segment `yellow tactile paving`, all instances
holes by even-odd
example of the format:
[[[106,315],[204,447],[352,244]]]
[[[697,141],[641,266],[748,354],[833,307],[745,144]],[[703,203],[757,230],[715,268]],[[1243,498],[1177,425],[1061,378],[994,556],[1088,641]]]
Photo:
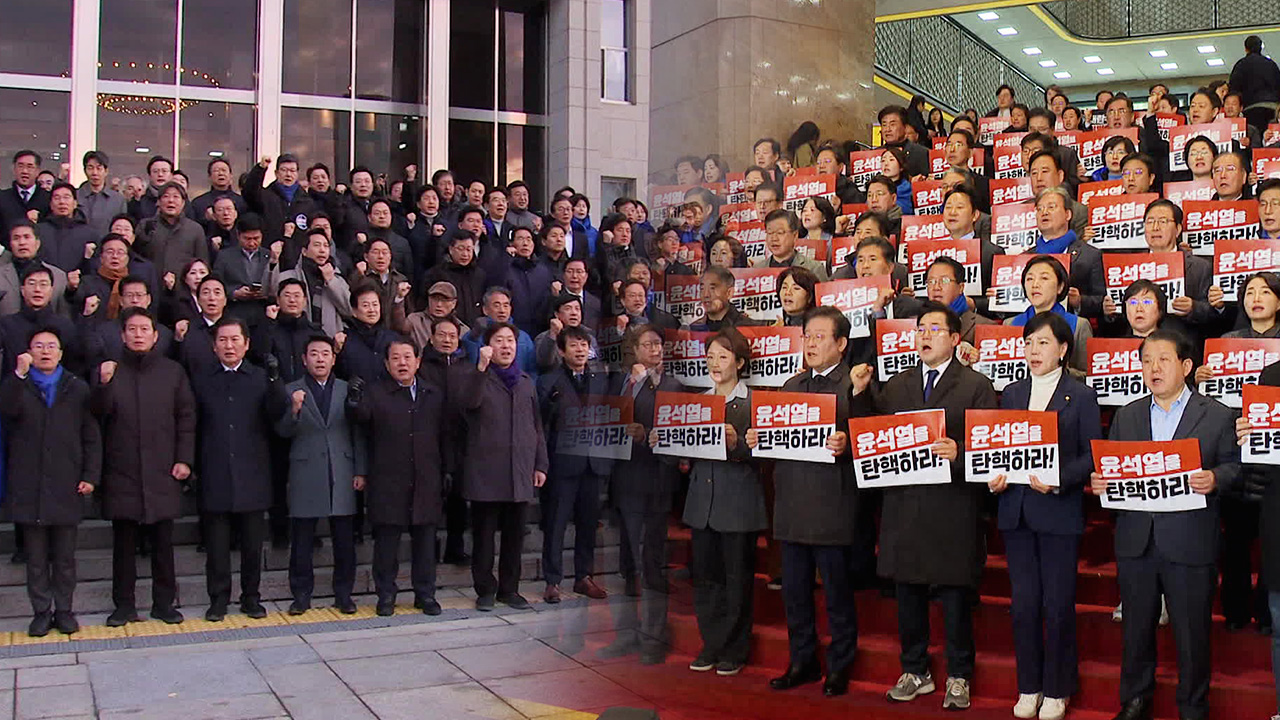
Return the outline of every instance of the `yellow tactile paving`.
[[[53,630],[49,635],[39,638],[34,638],[29,636],[24,632],[15,632],[9,633],[11,640],[10,645],[30,645],[52,643],[64,643],[69,642],[71,636],[64,635]]]
[[[71,638],[75,640],[101,640],[120,639],[128,637],[128,633],[126,627],[110,627],[103,625],[82,625],[81,630]]]
[[[504,697],[503,700],[509,704],[524,716],[541,720],[594,720],[599,716],[596,714],[570,710],[562,707],[553,706],[525,700]]]
[[[344,615],[338,612],[335,608],[329,607],[315,607],[298,616],[284,614],[283,619],[286,624],[295,625],[302,625],[315,623],[336,621],[358,617],[358,615]]]

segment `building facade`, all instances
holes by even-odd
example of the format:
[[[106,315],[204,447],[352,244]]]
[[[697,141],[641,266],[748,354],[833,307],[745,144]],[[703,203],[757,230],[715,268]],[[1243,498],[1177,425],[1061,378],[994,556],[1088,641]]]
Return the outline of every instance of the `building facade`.
[[[113,175],[143,174],[149,156],[173,157],[197,191],[207,185],[206,167],[211,158],[226,158],[238,174],[260,158],[290,151],[305,165],[323,161],[341,179],[356,165],[399,179],[407,165],[418,164],[422,176],[446,166],[463,178],[502,183],[523,178],[533,186],[535,202],[566,183],[595,198],[644,182],[648,152],[648,0],[44,0],[3,13],[4,42],[0,44],[0,156],[28,147],[44,154],[48,170],[65,163],[74,181],[81,180],[80,156],[95,147],[111,155]]]

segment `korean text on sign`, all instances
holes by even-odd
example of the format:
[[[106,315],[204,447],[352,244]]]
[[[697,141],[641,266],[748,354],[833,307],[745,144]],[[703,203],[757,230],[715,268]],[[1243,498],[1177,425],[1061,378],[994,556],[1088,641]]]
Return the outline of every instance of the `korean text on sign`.
[[[631,460],[632,438],[626,431],[633,418],[632,405],[629,398],[591,396],[581,405],[570,407],[565,410],[563,423],[558,432],[556,450],[557,454],[625,460]]]
[[[795,393],[758,390],[752,393],[752,428],[756,430],[758,442],[752,453],[754,457],[825,463],[835,463],[835,456],[826,447],[827,439],[836,432],[836,396],[829,394]]]
[[[1101,250],[1138,249],[1146,249],[1145,230],[1143,223],[1144,214],[1147,206],[1160,196],[1153,193],[1112,196],[1096,196],[1088,203],[1089,225],[1093,228],[1094,234],[1091,244]]]
[[[974,327],[974,341],[979,354],[978,361],[972,366],[975,370],[991,379],[996,390],[1001,391],[1014,382],[1029,376],[1029,369],[1025,361],[1025,343],[1022,327],[1010,325],[982,324]]]
[[[817,283],[815,290],[818,305],[838,308],[851,322],[851,337],[856,338],[870,337],[871,319],[874,312],[874,305],[880,293],[891,288],[889,276],[876,276],[870,277]]]
[[[930,446],[945,435],[945,412],[939,409],[887,416],[855,418],[849,420],[849,438],[853,451],[856,482],[862,489],[915,485],[945,484],[951,482],[950,463],[935,454]]]
[[[1245,386],[1243,390],[1243,416],[1253,425],[1241,450],[1241,461],[1245,463],[1272,465],[1280,465],[1280,387],[1253,384]]]
[[[664,338],[663,367],[665,373],[687,387],[712,387],[714,384],[710,378],[706,362],[706,341],[715,333],[668,329],[663,332]]]
[[[1258,272],[1280,270],[1280,240],[1220,240],[1214,244],[1214,266],[1213,283],[1223,290],[1224,300],[1230,302],[1239,300],[1243,294],[1244,284],[1249,277]]]
[[[1029,485],[1032,474],[1043,484],[1055,487],[1059,485],[1059,451],[1056,413],[1019,410],[970,410],[965,412],[966,434],[965,455],[966,477],[967,482],[988,483],[1003,474],[1009,483]]]
[[[1232,201],[1183,201],[1184,227],[1183,241],[1187,243],[1195,254],[1212,257],[1215,250],[1215,243],[1226,240],[1253,240],[1260,237],[1258,205],[1254,200]]]
[[[798,327],[767,326],[753,327],[744,326],[737,329],[748,342],[751,349],[748,375],[745,382],[751,387],[780,387],[791,377],[803,369],[803,352],[802,329]]]
[[[878,377],[881,382],[886,382],[900,372],[919,364],[919,356],[915,348],[916,319],[895,320],[883,319],[876,323],[877,362]]]
[[[1134,338],[1089,338],[1086,348],[1089,361],[1086,382],[1096,393],[1101,406],[1121,406],[1149,394],[1142,377],[1139,349],[1142,339]]]
[[[727,460],[725,437],[725,400],[723,396],[659,391],[655,401],[657,442],[653,447],[654,454],[713,460]]]
[[[1184,439],[1162,442],[1092,440],[1095,471],[1107,481],[1107,491],[1101,498],[1102,507],[1115,510],[1155,512],[1171,512],[1202,509],[1207,506],[1205,496],[1195,493],[1190,487],[1190,476],[1202,469],[1198,439]]]
[[[1129,285],[1140,279],[1151,281],[1163,289],[1167,299],[1166,313],[1171,310],[1172,302],[1177,298],[1186,296],[1183,253],[1175,251],[1164,253],[1133,253],[1123,254],[1107,253],[1103,255],[1104,279],[1108,295],[1118,307],[1122,307],[1124,302],[1123,296]]]
[[[1237,338],[1210,338],[1204,342],[1204,364],[1214,370],[1214,376],[1199,384],[1201,394],[1217,399],[1229,407],[1240,408],[1242,388],[1247,385],[1256,384],[1263,368],[1280,359],[1280,339],[1266,338],[1255,339]]]

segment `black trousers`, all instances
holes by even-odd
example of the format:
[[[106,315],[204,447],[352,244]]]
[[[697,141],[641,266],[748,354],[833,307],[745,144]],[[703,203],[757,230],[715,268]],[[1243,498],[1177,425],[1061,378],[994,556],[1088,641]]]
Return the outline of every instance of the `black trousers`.
[[[1019,694],[1043,693],[1047,698],[1070,698],[1078,688],[1078,653],[1076,629],[1076,605],[1077,560],[1080,536],[1044,534],[1024,528],[1003,531],[1012,594],[1011,610],[1016,659]]]
[[[614,499],[618,510],[621,529],[620,565],[621,573],[629,578],[641,573],[646,587],[665,590],[665,577],[667,529],[667,520],[671,506],[671,497],[666,494],[655,494],[628,493]]]
[[[113,520],[113,565],[112,588],[113,602],[116,608],[127,611],[137,611],[135,593],[137,574],[137,545],[142,532],[150,532],[152,541],[150,560],[152,580],[152,611],[170,609],[174,607],[177,595],[177,587],[173,540],[173,520],[163,520],[148,526],[131,520]]]
[[[903,672],[922,675],[929,671],[930,618],[929,613],[930,585],[900,583],[896,584],[899,631],[901,648],[900,661]],[[932,586],[943,606],[946,638],[947,674],[949,678],[972,679],[975,663],[975,648],[970,600],[973,592],[971,588],[956,586]]]
[[[76,565],[75,554],[77,534],[77,525],[46,525],[24,524],[27,559],[26,570],[28,595],[35,613],[47,613],[53,608],[60,612],[71,612],[74,589],[76,584]]]
[[[518,592],[523,544],[526,502],[481,502],[471,501],[472,517],[473,550],[471,563],[474,588],[479,597],[511,595]],[[495,550],[498,554],[498,576],[496,581],[493,574]],[[501,532],[501,545],[497,547],[496,535]]]
[[[238,513],[205,513],[207,587],[211,605],[225,608],[229,604],[232,582],[231,539],[233,524],[238,532],[240,547],[240,603],[260,601],[259,587],[262,565],[262,547],[266,534],[266,521],[262,510]]]
[[[1260,504],[1230,497],[1224,497],[1220,500],[1222,551],[1220,556],[1221,578],[1221,601],[1223,614],[1227,622],[1245,624],[1255,619],[1262,625],[1270,625],[1270,617],[1266,586],[1260,574],[1255,587],[1254,578],[1253,547],[1259,536],[1260,520]]]
[[[455,488],[445,497],[444,508],[446,527],[446,540],[444,550],[444,558],[454,560],[461,557],[465,551],[465,534],[467,523],[468,508],[467,503],[461,496],[459,487],[461,483],[455,481]]]
[[[596,530],[600,515],[601,477],[590,472],[579,475],[557,476],[547,483],[547,503],[542,510],[547,520],[544,525],[543,568],[546,582],[550,585],[559,584],[563,579],[564,536],[570,519],[575,524],[574,573],[576,578],[584,578],[594,574]]]
[[[272,543],[278,543],[287,540],[291,526],[291,519],[288,512],[288,484],[290,440],[273,436],[270,443],[270,454],[272,473],[272,504],[268,512],[270,536]]]
[[[314,592],[313,545],[319,518],[292,518],[291,523],[291,547],[289,569],[289,584],[294,600],[308,605]],[[329,517],[334,563],[333,576],[333,590],[336,601],[349,600],[353,591],[356,562],[353,515]]]
[[[1156,641],[1162,588],[1166,599],[1178,657],[1178,683],[1176,699],[1181,717],[1191,720],[1200,720],[1207,716],[1211,666],[1211,618],[1217,571],[1214,565],[1185,565],[1173,562],[1162,555],[1151,542],[1142,556],[1137,558],[1119,558],[1117,564],[1119,587],[1124,608],[1123,631],[1123,655],[1120,686],[1120,699],[1123,704],[1140,697],[1150,698],[1154,694],[1157,662]]]
[[[782,542],[782,591],[788,631],[791,667],[803,667],[816,664],[819,644],[815,598],[815,572],[822,576],[831,641],[827,656],[828,674],[844,671],[851,667],[856,655],[858,635],[854,572],[854,551],[852,546],[844,545],[829,546]]]
[[[694,605],[700,634],[703,642],[702,657],[717,662],[747,663],[749,654],[752,625],[755,556],[758,532],[724,533],[709,529],[693,529],[692,534],[691,574],[694,586]]]
[[[399,568],[399,547],[402,535],[407,531],[411,541],[411,582],[415,598],[419,600],[434,600],[436,585],[436,526],[424,524],[405,526],[401,525],[373,524],[374,550],[372,568],[376,594],[380,603],[394,601],[398,592],[397,579]]]

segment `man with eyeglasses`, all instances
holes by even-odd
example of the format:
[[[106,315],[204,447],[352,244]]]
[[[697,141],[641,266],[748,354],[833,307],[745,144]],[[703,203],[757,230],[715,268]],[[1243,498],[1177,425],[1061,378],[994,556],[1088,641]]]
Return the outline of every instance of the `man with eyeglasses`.
[[[15,369],[18,355],[26,350],[25,344],[36,330],[44,328],[53,328],[59,337],[63,354],[62,363],[70,371],[78,375],[82,373],[82,354],[77,327],[72,320],[55,312],[52,305],[54,290],[53,269],[43,264],[37,263],[28,267],[22,278],[21,288],[22,308],[19,312],[0,318],[0,345],[3,349],[3,358],[0,362],[0,374],[7,375]]]
[[[138,276],[129,275],[118,281],[120,310],[116,317],[108,318],[104,312],[96,322],[91,323],[84,339],[84,351],[88,369],[96,368],[107,360],[119,362],[125,350],[123,319],[130,308],[149,309],[152,303],[152,296],[144,279]],[[153,347],[159,355],[166,357],[171,355],[173,332],[166,326],[156,323],[155,330],[158,335]],[[111,247],[104,241],[104,253]]]
[[[760,268],[783,267],[803,267],[813,272],[820,282],[827,282],[828,276],[825,265],[798,252],[795,248],[799,238],[800,221],[794,213],[779,207],[760,217],[765,217],[766,235],[766,247],[769,254],[755,261],[753,267]],[[758,197],[761,188],[756,188]]]
[[[958,173],[971,183],[974,189],[974,198],[977,203],[977,209],[984,212],[990,212],[990,199],[989,182],[985,176],[974,172],[970,165],[972,157],[972,149],[975,144],[975,135],[964,129],[957,129],[953,126],[944,148],[945,158],[949,166],[949,171]]]
[[[1280,239],[1280,179],[1273,178],[1265,180],[1259,184],[1257,193],[1261,233],[1261,239]]]
[[[1155,192],[1154,185],[1157,179],[1156,172],[1156,162],[1151,155],[1144,153],[1133,153],[1125,157],[1121,163],[1121,177],[1125,194],[1139,194],[1151,192]]]
[[[997,397],[991,380],[955,360],[955,350],[961,341],[961,319],[952,309],[931,300],[924,304],[917,321],[915,341],[920,363],[889,380],[880,390],[872,387],[873,368],[865,363],[849,371],[854,397],[851,406],[853,414],[887,414],[943,408],[947,435],[930,446],[933,453],[951,464],[952,480],[949,484],[887,488],[883,492],[878,573],[896,583],[902,675],[886,697],[895,702],[908,702],[935,690],[928,650],[930,639],[929,607],[931,595],[942,602],[946,623],[947,681],[943,709],[968,709],[976,655],[972,619],[972,602],[985,560],[981,515],[985,497],[981,488],[965,483],[962,448],[965,410],[997,408]]]
[[[1134,110],[1132,100],[1122,92],[1111,97],[1106,104],[1107,127],[1113,129],[1124,129],[1134,126]]]
[[[7,238],[7,247],[0,255],[0,318],[19,312],[22,307],[21,279],[30,268],[43,264],[41,257],[42,244],[38,236],[35,224],[27,220],[21,220],[9,228],[5,234]],[[67,278],[65,271],[50,265],[46,265],[53,277],[54,288],[52,306],[57,314],[66,314],[68,305],[66,300]]]
[[[1211,176],[1216,191],[1211,199],[1229,201],[1253,199],[1250,189],[1246,183],[1248,171],[1248,164],[1242,153],[1233,150],[1219,154],[1212,162]]]
[[[961,323],[961,341],[972,346],[975,342],[975,326],[993,324],[994,321],[975,312],[969,305],[969,300],[965,295],[964,266],[953,258],[939,255],[928,267],[925,283],[928,300],[948,307],[959,316]]]

